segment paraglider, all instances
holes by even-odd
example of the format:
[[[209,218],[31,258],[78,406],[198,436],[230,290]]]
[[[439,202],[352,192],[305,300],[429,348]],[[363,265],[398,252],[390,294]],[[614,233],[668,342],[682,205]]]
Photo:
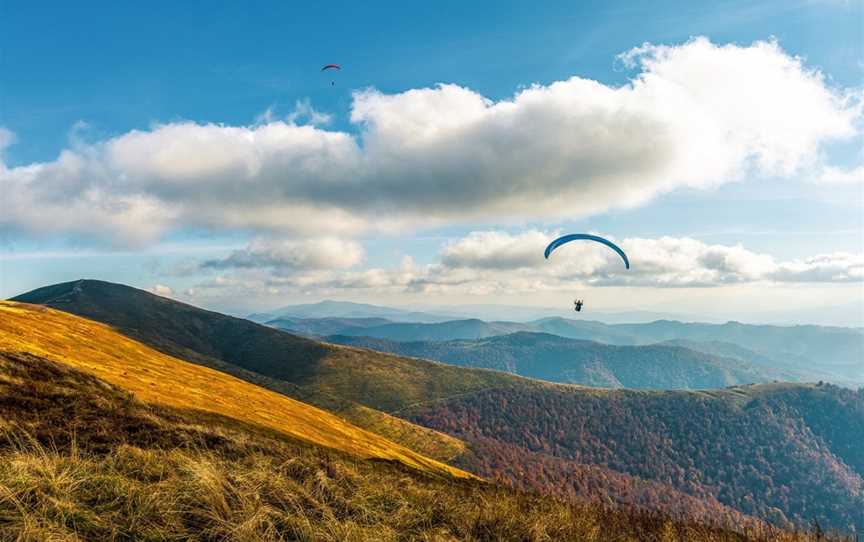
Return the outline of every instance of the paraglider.
[[[328,65],[324,65],[321,69],[322,72],[329,70],[337,70],[341,71],[341,66],[340,66],[336,64],[326,64]],[[331,80],[331,86],[335,85],[335,81]]]
[[[629,259],[622,249],[607,239],[597,236],[589,234],[569,234],[560,237],[552,241],[546,248],[544,254],[545,258],[549,259],[551,253],[561,246],[575,240],[587,240],[600,243],[608,247],[617,253],[621,257],[624,262],[626,270],[630,268],[630,264]],[[574,301],[574,311],[581,312],[584,303],[580,298]]]
[[[610,241],[601,237],[589,234],[568,234],[554,240],[546,247],[544,255],[547,260],[553,251],[565,244],[575,240],[591,240],[605,245],[615,251],[623,259],[626,269],[630,269],[630,264],[629,259],[622,249]]]

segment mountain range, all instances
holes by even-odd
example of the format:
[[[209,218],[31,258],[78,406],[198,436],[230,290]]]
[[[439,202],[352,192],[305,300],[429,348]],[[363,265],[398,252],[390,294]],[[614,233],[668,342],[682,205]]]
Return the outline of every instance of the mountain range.
[[[605,324],[600,322],[559,318],[547,318],[530,322],[487,322],[477,319],[459,320],[431,323],[382,322],[378,319],[329,319],[274,320],[267,324],[291,332],[319,338],[329,335],[367,337],[401,342],[444,341],[487,338],[521,331],[551,334],[566,338],[591,341],[620,346],[641,346],[662,343],[684,347],[702,353],[734,359],[769,372],[772,379],[780,375],[785,379],[812,381],[822,380],[853,387],[864,384],[864,329],[814,326],[794,326],[790,327],[744,324],[733,322],[722,324],[687,323],[672,321],[659,321],[643,324]]]
[[[784,527],[819,525],[850,531],[864,529],[864,449],[864,392],[817,384],[769,384],[700,391],[648,391],[583,387],[545,382],[498,371],[457,366],[317,341],[244,320],[210,312],[128,287],[96,281],[76,281],[39,289],[15,298],[7,313],[18,315],[37,304],[108,325],[111,330],[163,355],[217,371],[334,414],[365,433],[390,441],[389,449],[419,454],[429,466],[440,464],[515,487],[581,502],[600,502],[635,510],[651,510],[694,521],[744,525],[751,516]],[[59,329],[41,334],[42,355],[67,358],[76,351],[75,343],[54,344],[64,333]],[[38,319],[5,332],[19,342],[41,328]],[[769,338],[759,338],[747,327],[750,344],[775,345],[780,330],[768,330]],[[633,338],[634,330],[600,325],[606,332]],[[143,373],[141,394],[163,373]],[[809,354],[813,349],[790,339],[783,347]],[[846,348],[843,330],[827,330],[835,334],[837,353]],[[173,378],[175,396],[185,396],[182,376]],[[657,341],[676,339],[656,330],[647,336]],[[112,365],[119,368],[133,353],[117,356]],[[90,361],[76,366],[90,372],[98,370]],[[657,351],[666,353],[682,348],[665,345]],[[80,333],[80,342],[88,344],[88,333]],[[115,385],[126,385],[126,380],[118,377]],[[540,335],[538,341],[559,340]]]
[[[326,300],[321,302],[310,304],[291,305],[270,311],[250,314],[247,318],[258,323],[283,318],[292,319],[337,317],[344,318],[385,318],[392,322],[419,322],[428,323],[439,322],[454,319],[454,317],[439,313],[404,310],[395,308],[366,304],[338,301]]]
[[[549,381],[609,388],[658,389],[713,389],[742,384],[763,383],[779,380],[797,379],[797,376],[728,357],[723,357],[676,345],[658,344],[643,346],[620,346],[560,337],[554,334],[519,332],[473,340],[401,342],[360,336],[330,335],[327,340],[335,343],[370,348],[374,350],[439,361],[460,366],[491,369]]]
[[[569,302],[553,307],[495,304],[444,305],[426,304],[414,304],[399,308],[343,301],[325,300],[320,302],[286,306],[273,310],[251,314],[250,319],[261,322],[283,316],[303,318],[314,318],[347,316],[360,318],[385,316],[389,314],[396,314],[392,321],[432,322],[476,318],[488,321],[502,321],[529,322],[551,317],[571,318],[573,313]],[[638,310],[610,311],[591,309],[589,317],[593,320],[608,324],[648,323],[660,320],[721,324],[731,321],[742,320],[753,324],[783,326],[799,325],[803,323],[822,326],[861,326],[864,321],[864,297],[839,305],[811,305],[802,310],[757,310],[744,316],[727,313],[720,310],[709,313],[696,313],[673,312],[649,308]]]

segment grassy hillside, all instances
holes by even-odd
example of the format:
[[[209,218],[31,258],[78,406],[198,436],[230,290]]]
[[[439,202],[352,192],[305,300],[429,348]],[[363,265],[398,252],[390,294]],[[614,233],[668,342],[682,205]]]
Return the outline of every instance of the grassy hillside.
[[[81,280],[41,288],[15,298],[19,301],[46,305],[112,326],[123,333],[163,353],[224,372],[266,388],[335,413],[351,422],[430,457],[447,460],[465,451],[465,445],[454,438],[413,424],[351,400],[351,394],[326,393],[330,387],[317,384],[329,376],[321,374],[322,369],[330,365],[327,360],[339,352],[338,348],[289,334],[245,320],[201,309],[126,286],[99,281]],[[352,383],[344,382],[349,389]]]
[[[291,436],[359,456],[398,461],[413,467],[435,473],[458,476],[468,475],[350,424],[332,414],[217,371],[163,354],[118,333],[104,325],[48,308],[11,302],[0,302],[0,352],[24,352],[74,366],[131,392],[144,401],[179,408],[194,409],[230,417],[279,431]]]
[[[388,412],[414,404],[520,381],[515,377],[490,371],[468,370],[437,363],[379,354],[369,350],[327,344],[296,336],[249,321],[204,310],[130,287],[99,281],[83,280],[41,288],[13,299],[18,301],[43,304],[107,324],[160,351],[204,365],[217,361],[220,371],[226,363],[302,389],[302,393],[334,397]]]
[[[564,387],[542,389],[495,389],[419,406],[402,413],[414,421],[449,432],[472,444],[502,445],[497,468],[506,470],[526,451],[598,466],[669,485],[694,497],[711,498],[749,514],[780,524],[808,525],[813,520],[845,530],[864,531],[864,487],[861,445],[864,440],[864,390],[856,392],[831,386],[777,384],[707,392],[627,392],[587,393]],[[559,485],[567,481],[567,474],[553,474]],[[494,476],[494,465],[482,473]]]
[[[673,389],[698,389],[719,388],[740,384],[769,382],[782,375],[767,369],[762,369],[739,360],[712,355],[673,345],[619,346],[569,339],[548,334],[520,332],[477,340],[400,342],[368,337],[332,336],[327,339],[332,342],[364,347],[386,352],[435,360],[461,366],[492,369],[549,381],[612,388]]]
[[[393,462],[366,461],[289,437],[283,433],[214,414],[152,405],[87,373],[29,354],[0,353],[0,540],[211,540],[382,541],[410,540],[461,541],[737,541],[804,542],[820,538],[752,525],[744,534],[670,519],[662,515],[617,512],[592,504],[573,505],[467,479],[426,475]]]

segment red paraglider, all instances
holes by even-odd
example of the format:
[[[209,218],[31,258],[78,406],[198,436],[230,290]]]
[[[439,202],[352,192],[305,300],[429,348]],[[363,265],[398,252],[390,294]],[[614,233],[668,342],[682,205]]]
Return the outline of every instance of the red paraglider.
[[[324,65],[321,69],[322,72],[329,70],[337,70],[341,71],[341,66],[340,66],[336,64],[326,64],[328,65]],[[335,85],[335,81],[331,80],[331,86]]]

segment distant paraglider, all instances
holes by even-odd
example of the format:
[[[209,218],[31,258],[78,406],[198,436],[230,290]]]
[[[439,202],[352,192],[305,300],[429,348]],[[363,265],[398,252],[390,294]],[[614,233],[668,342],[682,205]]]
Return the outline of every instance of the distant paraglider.
[[[588,240],[597,242],[607,246],[616,252],[621,257],[624,262],[626,270],[630,268],[630,264],[629,259],[622,249],[607,239],[597,236],[589,234],[568,234],[554,240],[546,247],[544,255],[547,260],[550,257],[551,253],[561,246],[572,241],[579,240]],[[581,312],[584,303],[580,298],[574,301],[574,311]]]
[[[328,65],[324,65],[321,69],[322,72],[329,70],[336,70],[341,71],[341,66],[340,66],[336,64],[326,64]],[[335,85],[335,81],[331,79],[331,86]]]

